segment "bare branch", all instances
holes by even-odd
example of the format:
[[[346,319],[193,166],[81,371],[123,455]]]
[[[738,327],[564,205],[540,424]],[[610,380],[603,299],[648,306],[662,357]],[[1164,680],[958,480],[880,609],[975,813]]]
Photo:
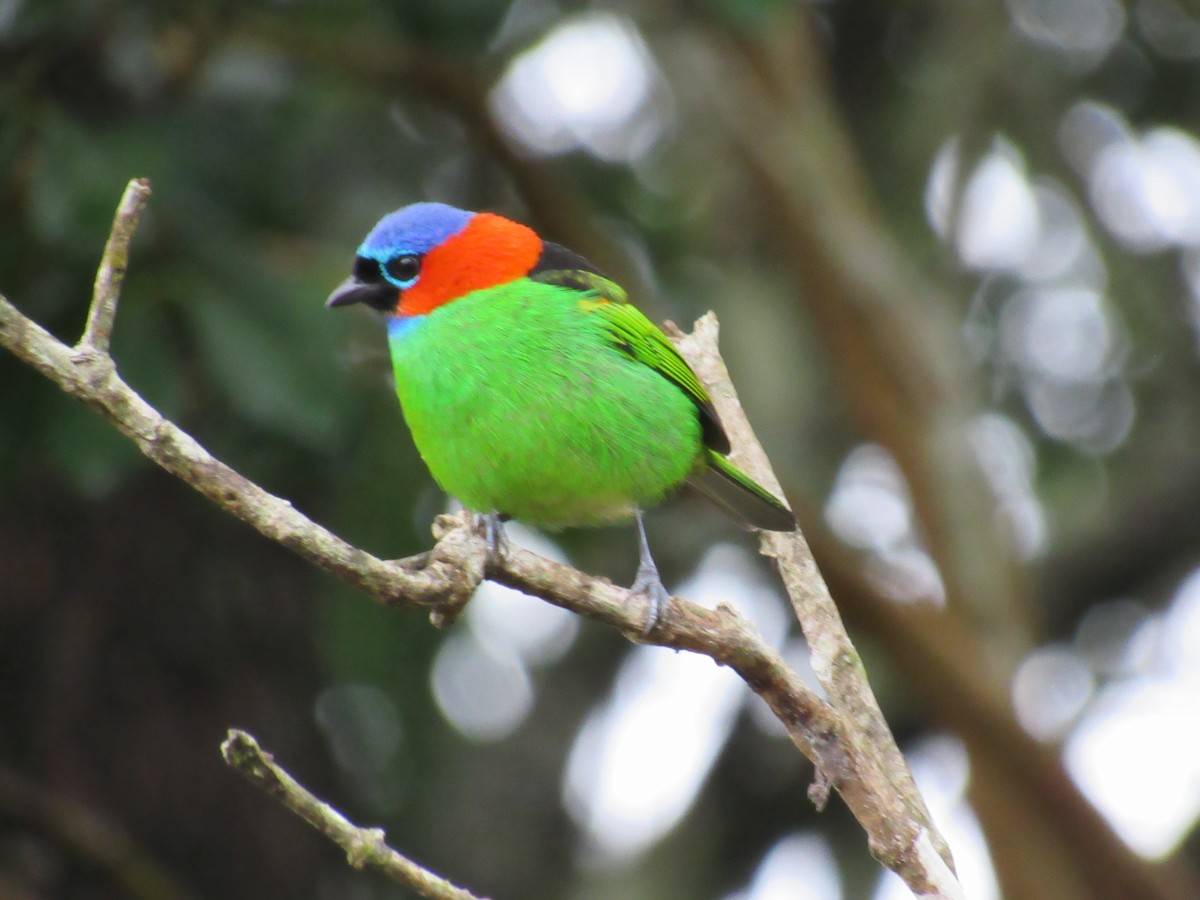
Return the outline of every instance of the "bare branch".
[[[465,518],[439,517],[435,532],[440,541],[429,553],[388,563],[352,546],[212,456],[188,434],[164,418],[122,381],[110,357],[79,357],[0,296],[0,342],[69,393],[93,407],[136,444],[146,456],[255,529],[380,602],[399,607],[433,606],[443,622],[468,600],[483,576],[484,544]],[[837,773],[846,767],[835,760],[821,760],[819,748],[841,729],[834,711],[801,683],[752,627],[729,610],[709,611],[679,598],[673,598],[670,619],[656,630],[652,643],[702,653],[738,670],[788,723],[795,743],[819,765]],[[514,546],[490,577],[621,631],[632,640],[641,641],[644,616],[627,590]]]
[[[212,456],[188,434],[164,418],[120,379],[108,355],[77,355],[0,296],[0,342],[72,395],[93,407],[136,444],[146,456],[261,533],[379,601],[397,607],[432,606],[442,622],[468,600],[483,576],[484,542],[469,526],[467,518],[439,517],[435,532],[439,540],[433,551],[405,560],[386,562],[352,546]],[[869,761],[842,751],[845,730],[838,714],[800,681],[755,629],[729,609],[708,610],[673,597],[670,617],[654,633],[652,643],[701,653],[735,669],[785,723],[794,742],[841,792],[857,814],[869,812],[873,777],[886,784],[883,774],[867,772]],[[495,580],[616,628],[633,641],[641,641],[644,615],[627,590],[514,546],[490,575]]]
[[[760,537],[763,554],[774,559],[811,652],[811,666],[834,707],[850,721],[847,739],[856,742],[858,753],[870,756],[892,790],[876,785],[876,795],[895,805],[889,810],[879,810],[880,820],[875,828],[866,826],[875,853],[920,895],[926,886],[952,897],[957,888],[950,849],[934,825],[872,691],[860,659],[851,642],[832,597],[801,530],[790,533],[762,532]],[[711,312],[696,322],[690,335],[684,335],[671,322],[666,329],[708,390],[735,449],[736,463],[760,483],[782,496],[781,487],[764,451],[746,417],[718,349],[719,324]],[[922,854],[925,842],[936,849],[941,867],[931,869]]]
[[[128,262],[129,248],[139,217],[149,198],[151,191],[148,179],[133,179],[128,184],[119,203],[95,280],[92,300],[84,332],[76,349],[108,354],[117,306]]]
[[[814,663],[832,701],[827,703],[805,685],[750,624],[725,605],[712,610],[672,597],[667,616],[647,642],[702,654],[733,669],[770,707],[797,746],[815,765],[819,775],[810,796],[820,806],[831,787],[837,789],[868,835],[872,851],[922,897],[960,897],[945,845],[932,825],[888,729],[802,536],[765,538],[767,552],[776,559],[812,647]],[[436,545],[428,554],[388,563],[346,543],[212,456],[189,435],[164,418],[121,380],[107,351],[74,352],[0,297],[0,342],[73,396],[89,404],[134,442],[145,455],[266,536],[383,603],[400,607],[433,606],[435,623],[449,621],[466,602],[484,576],[485,543],[466,517],[440,517],[435,524]],[[514,546],[486,574],[494,580],[613,627],[633,641],[643,641],[644,613],[629,591]],[[743,416],[716,347],[716,320],[710,316],[699,323],[692,362],[711,393],[740,450],[754,454],[749,470],[771,487],[778,486]],[[127,212],[117,223],[130,224],[137,212]]]
[[[316,797],[274,761],[273,757],[262,749],[254,737],[244,731],[231,729],[221,747],[222,756],[226,763],[340,846],[346,852],[347,860],[355,869],[375,869],[430,900],[482,900],[476,895],[455,885],[409,859],[386,844],[384,831],[379,828],[365,828],[353,824],[331,806]]]
[[[137,445],[146,456],[264,534],[376,598],[391,602],[405,596],[429,598],[427,602],[441,601],[430,579],[417,570],[411,572],[384,562],[352,546],[295,511],[288,500],[272,495],[212,456],[189,435],[164,418],[123,382],[108,354],[78,354],[22,314],[0,296],[0,342],[64,390],[94,408]],[[457,586],[435,582],[448,588]]]

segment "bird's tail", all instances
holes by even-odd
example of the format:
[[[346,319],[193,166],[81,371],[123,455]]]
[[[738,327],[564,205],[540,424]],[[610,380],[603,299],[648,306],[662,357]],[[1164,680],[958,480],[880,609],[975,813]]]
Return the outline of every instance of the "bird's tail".
[[[796,527],[796,521],[791,511],[772,494],[736,467],[723,456],[706,448],[707,464],[689,478],[689,482],[744,526],[773,531],[793,531]]]

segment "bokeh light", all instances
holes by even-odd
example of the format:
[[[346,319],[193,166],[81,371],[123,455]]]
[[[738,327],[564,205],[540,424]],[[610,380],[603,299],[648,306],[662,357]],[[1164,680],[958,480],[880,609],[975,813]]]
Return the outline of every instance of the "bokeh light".
[[[1140,32],[1155,51],[1169,59],[1188,60],[1200,57],[1200,19],[1196,18],[1194,6],[1191,10],[1173,0],[1142,0],[1133,7],[1133,14]]]
[[[736,674],[701,655],[672,653],[657,647],[639,647],[629,652],[618,673],[608,697],[590,713],[574,742],[568,761],[564,787],[565,804],[585,837],[585,856],[593,865],[610,866],[628,863],[671,830],[688,811],[722,748],[750,692]],[[708,551],[694,575],[677,592],[706,607],[725,602],[758,626],[765,640],[776,646],[781,642],[789,617],[779,596],[744,550],[721,544]]]
[[[1092,455],[1110,454],[1126,442],[1136,421],[1136,402],[1126,374],[1129,336],[1107,293],[1109,280],[1103,257],[1089,232],[1080,205],[1060,181],[1029,176],[1021,151],[1009,141],[997,139],[965,181],[956,221],[950,222],[960,165],[960,141],[950,137],[933,158],[926,186],[925,211],[935,232],[954,246],[963,264],[992,279],[983,283],[968,314],[965,334],[969,348],[988,368],[997,397],[1017,391],[1042,434]],[[1191,201],[1180,196],[1200,196],[1192,187],[1191,144],[1175,135],[1153,134],[1144,141],[1156,156],[1144,168],[1164,184],[1158,188],[1111,167],[1116,146],[1144,152],[1119,114],[1098,104],[1079,104],[1065,115],[1059,132],[1064,152],[1077,170],[1091,178],[1093,203],[1104,222],[1104,205],[1137,203],[1138,212],[1114,211],[1114,230],[1144,247],[1164,247],[1169,234],[1179,241],[1190,229]],[[1015,508],[1019,554],[1027,557],[1041,542],[1033,506],[1027,503]]]
[[[483,582],[468,605],[463,624],[444,640],[434,659],[431,680],[432,691],[442,713],[461,733],[479,741],[495,741],[507,736],[520,726],[531,710],[535,699],[534,668],[556,662],[570,647],[578,633],[578,618],[566,611],[492,582]],[[516,522],[505,525],[506,539],[556,561],[566,561],[556,544],[540,533]]]
[[[494,117],[518,143],[536,154],[555,154],[581,148],[605,160],[628,162],[643,156],[663,134],[670,111],[664,87],[651,55],[634,25],[627,19],[607,12],[585,13],[564,21],[513,61],[491,95]]]
[[[1147,857],[1161,857],[1180,843],[1200,815],[1200,707],[1195,700],[1200,690],[1200,573],[1198,569],[1181,581],[1168,608],[1158,620],[1134,618],[1136,636],[1122,655],[1129,677],[1115,679],[1104,688],[1066,744],[1066,759],[1073,778],[1129,845]],[[1137,609],[1117,607],[1126,618]],[[1131,658],[1142,665],[1129,666]]]
[[[771,847],[759,864],[748,887],[741,891],[727,896],[724,900],[837,900],[843,896],[843,889],[835,856],[827,839],[816,833],[796,832],[784,836]]]
[[[439,708],[449,721],[465,736],[481,741],[495,741],[508,736],[522,723],[532,708],[535,695],[529,674],[515,655],[500,653],[480,641],[469,631],[459,631],[446,638],[438,650],[431,673],[432,690]]]
[[[1071,648],[1050,646],[1035,651],[1026,657],[1019,666],[1013,681],[1012,697],[1014,709],[1021,724],[1029,733],[1042,740],[1061,739],[1091,698],[1095,687],[1092,672],[1085,660]]]
[[[993,151],[982,159],[967,180],[962,196],[956,234],[956,247],[964,265],[977,269],[1019,269],[1029,259],[1039,238],[1040,224],[1038,205],[1032,188],[1025,174],[1023,158],[1015,148],[1004,142],[998,142]]]
[[[905,749],[905,756],[932,818],[952,849],[957,874],[965,896],[977,900],[1000,900],[1000,893],[987,844],[977,819],[965,798],[970,776],[969,761],[963,744],[955,738],[944,735],[932,735]],[[885,872],[880,879],[872,900],[909,900],[913,893],[894,872]]]
[[[404,731],[399,713],[392,697],[379,687],[367,684],[339,683],[325,688],[318,696],[314,705],[315,718],[338,766],[361,798],[378,811],[389,811],[400,801],[400,791],[396,762],[404,741]]]
[[[866,552],[865,571],[869,579],[887,596],[902,601],[944,602],[945,590],[936,565],[924,547],[914,527],[911,498],[907,484],[893,457],[880,445],[866,444],[854,449],[844,460],[825,506],[825,518],[833,532],[843,541]]]
[[[1022,429],[1011,419],[997,412],[985,412],[976,419],[971,430],[972,442],[984,473],[996,497],[996,519],[999,533],[1007,535],[1018,558],[1029,559],[1044,548],[1048,536],[1044,509],[1036,493],[1036,458],[1034,446]]]
[[[1015,25],[1029,38],[1057,49],[1095,60],[1107,53],[1120,37],[1125,27],[1126,19],[1124,8],[1117,0],[1007,0],[1007,5]]]

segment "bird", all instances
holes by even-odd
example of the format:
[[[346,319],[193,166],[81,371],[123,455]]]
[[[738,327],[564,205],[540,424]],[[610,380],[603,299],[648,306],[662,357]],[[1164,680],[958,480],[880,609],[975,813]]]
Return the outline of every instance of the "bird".
[[[631,590],[648,603],[643,633],[649,634],[664,620],[670,601],[649,548],[642,513],[685,484],[692,485],[747,528],[792,532],[797,522],[786,505],[729,461],[730,443],[706,389],[669,339],[628,299],[626,292],[578,253],[540,237],[532,228],[493,212],[473,212],[436,202],[417,202],[383,216],[358,247],[351,274],[327,297],[328,309],[362,304],[384,315],[397,398],[416,447],[437,484],[476,516],[486,535],[489,562],[503,551],[503,522],[511,518],[545,530],[636,521],[640,564]]]

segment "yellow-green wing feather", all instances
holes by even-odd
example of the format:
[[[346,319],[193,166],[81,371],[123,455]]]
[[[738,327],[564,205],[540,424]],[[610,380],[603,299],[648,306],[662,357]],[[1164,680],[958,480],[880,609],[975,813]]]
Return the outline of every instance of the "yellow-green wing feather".
[[[603,320],[611,344],[632,359],[650,368],[677,386],[696,406],[700,417],[705,447],[723,454],[730,452],[730,444],[707,392],[687,363],[666,336],[636,307],[624,301],[623,291],[615,298],[606,291],[595,289],[580,299],[581,307]]]
[[[580,308],[603,323],[611,345],[633,360],[648,367],[677,386],[696,406],[702,427],[704,462],[688,481],[743,525],[778,531],[792,531],[795,527],[795,517],[776,497],[728,461],[724,455],[730,452],[730,443],[706,390],[673,344],[640,310],[628,303],[625,292],[617,285],[595,272],[580,270],[548,270],[532,276],[536,280],[578,290]]]

